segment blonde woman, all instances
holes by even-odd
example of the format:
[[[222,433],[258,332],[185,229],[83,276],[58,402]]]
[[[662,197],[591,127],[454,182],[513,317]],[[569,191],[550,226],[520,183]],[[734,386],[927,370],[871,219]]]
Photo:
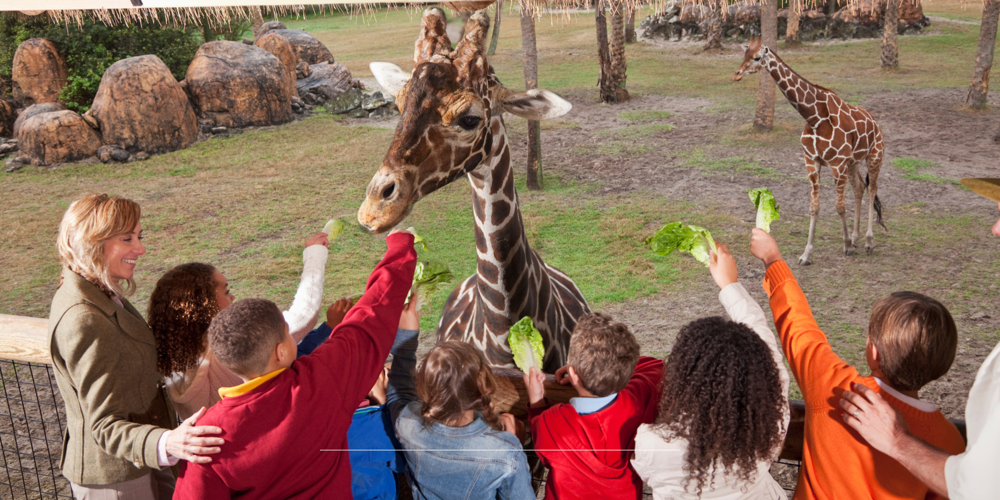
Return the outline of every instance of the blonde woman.
[[[219,452],[223,439],[207,435],[222,433],[218,427],[194,427],[203,409],[178,426],[173,407],[164,393],[161,374],[157,370],[156,342],[145,320],[126,298],[135,290],[133,275],[138,259],[146,252],[141,240],[140,207],[132,200],[91,193],[70,205],[61,222],[57,244],[63,269],[61,282],[52,302],[49,326],[49,342],[56,380],[66,406],[67,424],[61,466],[77,499],[171,499],[175,480],[168,467],[183,459],[199,463],[211,462],[209,455]]]

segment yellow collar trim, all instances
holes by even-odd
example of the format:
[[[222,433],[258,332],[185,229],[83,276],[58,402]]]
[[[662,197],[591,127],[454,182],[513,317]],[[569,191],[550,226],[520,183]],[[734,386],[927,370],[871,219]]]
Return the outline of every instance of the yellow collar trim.
[[[281,368],[264,375],[257,377],[237,386],[219,388],[218,391],[222,398],[239,396],[248,393],[264,383],[280,374],[286,368]]]

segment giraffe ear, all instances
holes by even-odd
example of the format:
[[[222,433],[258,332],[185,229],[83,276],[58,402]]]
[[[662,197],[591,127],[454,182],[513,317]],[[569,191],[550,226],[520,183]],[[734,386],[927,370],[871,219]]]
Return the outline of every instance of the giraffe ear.
[[[397,96],[399,92],[407,83],[411,77],[411,74],[405,72],[396,65],[391,63],[383,62],[370,62],[370,68],[379,85],[381,86],[394,96]]]
[[[749,46],[747,45],[743,45],[741,46],[743,51],[747,51],[749,48]]]
[[[572,104],[554,93],[543,89],[534,89],[522,92],[512,92],[506,95],[503,101],[503,107],[504,111],[529,120],[540,120],[556,118],[565,114],[572,109]]]

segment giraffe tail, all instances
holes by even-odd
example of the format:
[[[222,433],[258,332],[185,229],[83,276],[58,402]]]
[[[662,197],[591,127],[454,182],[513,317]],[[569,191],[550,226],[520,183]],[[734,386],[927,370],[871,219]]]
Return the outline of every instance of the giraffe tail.
[[[888,229],[883,222],[882,217],[882,204],[877,195],[874,197],[874,202],[873,206],[876,213],[876,222],[886,230]],[[869,176],[870,175],[866,174],[865,179],[865,187],[867,188],[869,185]]]

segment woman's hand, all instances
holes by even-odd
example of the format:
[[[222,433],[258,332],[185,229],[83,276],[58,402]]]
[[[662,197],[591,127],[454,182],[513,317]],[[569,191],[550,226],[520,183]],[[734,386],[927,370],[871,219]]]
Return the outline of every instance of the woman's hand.
[[[319,232],[310,237],[306,240],[305,247],[309,247],[315,245],[322,245],[328,248],[329,242],[327,233]]]
[[[540,403],[544,400],[545,394],[544,384],[546,376],[534,367],[531,367],[528,373],[523,374],[524,381],[529,400],[529,406],[534,406]]]
[[[775,262],[783,260],[775,240],[770,234],[758,228],[753,228],[750,249],[753,255],[759,259],[768,267]]]
[[[518,438],[519,442],[523,443],[526,439],[526,435],[524,422],[516,419],[515,415],[508,413],[502,413],[500,416],[504,426],[504,430],[513,434]]]
[[[420,328],[419,314],[417,310],[417,292],[415,291],[411,294],[410,301],[405,305],[400,318],[400,320],[398,328],[406,330],[419,330]]]
[[[411,226],[412,227],[404,228],[395,228],[390,231],[387,236],[390,236],[397,233],[408,233],[412,235],[415,235],[415,228]]]
[[[166,450],[172,456],[195,463],[203,464],[211,462],[211,458],[203,455],[218,454],[221,450],[218,446],[224,444],[224,439],[216,437],[201,437],[206,434],[219,434],[223,432],[221,428],[213,426],[195,426],[195,422],[205,413],[206,409],[202,407],[199,411],[187,419],[179,426],[171,431],[166,441]]]
[[[712,277],[721,290],[730,284],[737,282],[737,266],[733,257],[729,251],[727,245],[719,244],[716,251],[710,252],[710,262],[709,266]]]
[[[326,319],[326,325],[332,329],[339,325],[343,320],[347,313],[353,305],[353,301],[349,298],[345,297],[337,300],[327,308]]]

